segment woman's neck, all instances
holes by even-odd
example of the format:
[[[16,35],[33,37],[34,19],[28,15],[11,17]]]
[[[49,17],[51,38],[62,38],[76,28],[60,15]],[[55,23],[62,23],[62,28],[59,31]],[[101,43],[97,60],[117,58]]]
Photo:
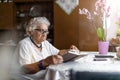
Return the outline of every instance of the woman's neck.
[[[38,48],[41,48],[42,46],[43,45],[32,37],[30,35],[30,39],[34,45]]]
[[[32,36],[31,35],[32,40],[36,43],[34,44],[41,44],[41,42],[36,39]]]

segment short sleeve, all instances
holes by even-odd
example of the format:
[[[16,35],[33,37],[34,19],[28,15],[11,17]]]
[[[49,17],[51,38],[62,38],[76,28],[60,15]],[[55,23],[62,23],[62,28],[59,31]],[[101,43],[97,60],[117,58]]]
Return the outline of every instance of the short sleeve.
[[[29,44],[26,42],[22,43],[19,43],[18,48],[19,46],[18,51],[19,61],[20,65],[29,64],[31,63],[31,61],[30,57],[31,59],[29,51],[30,47],[29,49]]]

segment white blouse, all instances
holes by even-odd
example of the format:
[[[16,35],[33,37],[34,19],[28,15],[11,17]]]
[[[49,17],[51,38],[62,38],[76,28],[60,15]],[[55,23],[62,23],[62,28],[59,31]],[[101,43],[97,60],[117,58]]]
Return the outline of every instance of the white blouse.
[[[51,55],[55,55],[58,54],[59,50],[52,45],[46,40],[42,42],[42,49],[40,52],[32,42],[29,37],[26,38],[20,41],[18,45],[16,50],[18,55],[18,60],[20,61],[18,61],[20,64],[21,65],[34,63],[40,60],[44,59],[49,56]]]

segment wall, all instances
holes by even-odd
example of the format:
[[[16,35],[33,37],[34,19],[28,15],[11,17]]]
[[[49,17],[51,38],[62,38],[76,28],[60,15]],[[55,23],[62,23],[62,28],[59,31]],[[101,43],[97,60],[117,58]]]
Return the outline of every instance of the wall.
[[[94,25],[87,19],[85,15],[83,15],[79,14],[79,47],[81,50],[96,51],[97,49],[97,42],[98,40],[96,32],[94,27],[96,26],[92,26]],[[80,0],[79,7],[80,9],[85,8],[89,10],[91,13],[93,10],[95,0],[89,0],[91,1],[84,0]]]
[[[54,4],[54,44],[57,48],[61,49],[65,48],[69,48],[70,45],[73,44],[77,46],[79,46],[78,39],[79,41],[79,36],[78,38],[79,32],[79,26],[78,28],[79,24],[78,22],[79,18],[77,15],[78,15],[78,7],[76,8],[75,9],[70,15],[67,15],[55,2]]]
[[[73,44],[77,46],[80,50],[87,51],[93,51],[97,50],[97,41],[98,39],[95,31],[93,26],[91,24],[86,18],[86,16],[82,15],[79,14],[79,8],[84,8],[84,7],[89,9],[92,10],[92,7],[95,0],[89,0],[91,1],[83,0],[79,0],[79,6],[77,6],[70,15],[67,15],[55,2],[54,5],[54,44],[57,48],[61,49],[65,48],[69,48],[70,45]]]

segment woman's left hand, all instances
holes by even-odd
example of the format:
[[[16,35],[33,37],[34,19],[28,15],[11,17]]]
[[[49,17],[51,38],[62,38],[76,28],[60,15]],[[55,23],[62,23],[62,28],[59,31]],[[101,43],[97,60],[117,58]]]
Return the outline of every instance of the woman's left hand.
[[[71,45],[70,48],[71,49],[78,50],[78,49],[75,45]]]
[[[80,53],[79,49],[74,45],[71,45],[70,48],[71,51],[77,51],[77,53]]]

